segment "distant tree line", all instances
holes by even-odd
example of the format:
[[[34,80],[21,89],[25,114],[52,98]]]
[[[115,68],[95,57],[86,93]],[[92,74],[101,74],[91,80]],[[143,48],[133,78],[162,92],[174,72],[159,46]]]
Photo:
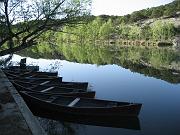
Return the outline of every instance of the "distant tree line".
[[[165,18],[172,17],[176,15],[178,11],[180,12],[180,0],[176,0],[171,3],[167,4],[163,6],[155,7],[133,12],[132,14],[123,16],[112,16],[102,15],[97,17],[93,16],[91,16],[91,22],[82,24],[75,27],[70,27],[66,26],[62,28],[62,32],[53,33],[49,31],[49,32],[43,34],[41,42],[45,40],[43,39],[49,39],[51,43],[52,42],[56,41],[57,42],[76,42],[81,43],[89,41],[98,41],[114,39],[114,40],[118,39],[133,40],[141,40],[164,41],[171,41],[176,34],[179,33],[178,29],[174,27],[174,26],[173,22],[166,20],[166,21],[159,19],[155,21],[147,23],[143,23],[139,22],[141,20],[164,17]]]
[[[92,42],[96,41],[113,40],[121,39],[130,40],[142,40],[163,41],[170,41],[173,39],[174,35],[176,35],[177,31],[175,28],[173,23],[169,21],[163,21],[159,20],[155,22],[150,25],[144,25],[144,26],[136,24],[124,24],[126,23],[114,24],[111,18],[107,20],[109,21],[105,21],[98,17],[91,22],[87,24],[78,25],[77,27],[69,27],[67,26],[63,28],[63,32],[58,32],[54,34],[49,31],[49,32],[43,34],[43,38],[42,42],[45,39],[50,39],[52,41],[53,38],[56,42],[79,42],[81,43],[89,41]],[[48,34],[50,37],[48,38]]]
[[[133,12],[132,14],[128,14],[124,16],[115,16],[101,15],[100,17],[104,19],[104,20],[108,20],[110,17],[111,19],[116,21],[116,23],[123,23],[121,22],[127,23],[131,23],[146,19],[156,18],[165,17],[172,17],[178,15],[175,13],[180,12],[180,1],[178,0],[174,0],[174,1],[168,4],[159,6],[158,7],[154,7],[141,10]]]

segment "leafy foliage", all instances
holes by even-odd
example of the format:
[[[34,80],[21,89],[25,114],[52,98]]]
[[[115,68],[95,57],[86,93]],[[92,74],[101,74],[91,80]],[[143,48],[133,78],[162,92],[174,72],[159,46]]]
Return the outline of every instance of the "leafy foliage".
[[[175,69],[179,70],[179,66],[180,62],[178,61],[180,57],[180,53],[178,52],[174,52],[173,50],[165,49],[137,47],[130,47],[110,46],[102,47],[102,45],[82,44],[84,45],[70,44],[58,44],[53,48],[48,48],[48,53],[46,50],[46,46],[42,45],[33,47],[33,48],[23,51],[21,55],[23,54],[30,56],[34,58],[40,58],[38,57],[57,59],[67,59],[65,60],[81,63],[87,63],[101,65],[112,64],[116,64],[129,69],[134,72],[137,72],[142,73],[146,75],[151,76],[165,80],[169,82],[178,83],[179,83],[179,76],[172,74],[173,70],[170,70],[171,68],[175,70]],[[46,53],[46,55],[43,54]],[[31,50],[36,50],[34,51]]]
[[[152,38],[155,40],[166,40],[170,37],[174,36],[175,31],[174,28],[173,24],[169,22],[166,22],[158,21],[154,23],[151,30],[152,30]]]
[[[34,0],[30,1],[26,0],[4,0],[0,2],[1,6],[0,11],[0,29],[1,27],[0,34],[0,49],[2,49],[2,46],[9,44],[9,49],[0,52],[0,55],[3,55],[7,53],[11,53],[22,49],[36,44],[37,40],[42,33],[49,31],[60,31],[64,25],[74,25],[83,21],[88,17],[85,16],[89,15],[91,2],[90,0]]]
[[[114,39],[143,40],[151,40],[160,41],[164,40],[171,41],[178,31],[177,28],[175,30],[174,24],[171,22],[167,20],[167,21],[155,21],[146,23],[145,24],[141,23],[142,20],[147,19],[159,17],[171,17],[176,14],[177,11],[180,11],[179,7],[180,3],[179,1],[173,1],[172,3],[162,6],[145,9],[138,11],[136,11],[131,14],[130,14],[123,16],[113,16],[103,15],[96,17],[92,17],[92,21],[88,23],[74,28],[66,26],[67,27],[62,28],[62,31],[66,32],[65,34],[58,32],[57,31],[58,38],[56,39],[60,38],[61,40],[59,41],[78,42],[85,43],[89,41],[93,42],[97,41]]]
[[[136,24],[129,24],[121,23],[118,25],[114,24],[112,20],[110,19],[106,22],[101,19],[97,18],[87,24],[81,25],[73,28],[67,26],[62,29],[62,30],[67,33],[56,32],[58,42],[72,42],[81,43],[98,41],[105,40],[116,39],[143,40],[148,40],[163,41],[167,41],[165,40],[171,41],[176,33],[176,30],[173,23],[169,21],[156,21],[150,25],[140,26]]]

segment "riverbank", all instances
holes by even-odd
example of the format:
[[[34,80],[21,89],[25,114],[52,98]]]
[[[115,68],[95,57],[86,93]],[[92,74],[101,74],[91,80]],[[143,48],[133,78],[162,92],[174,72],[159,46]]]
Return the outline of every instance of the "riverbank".
[[[35,117],[33,115],[27,106],[22,98],[10,82],[0,68],[0,134],[3,135],[46,135],[46,134]]]

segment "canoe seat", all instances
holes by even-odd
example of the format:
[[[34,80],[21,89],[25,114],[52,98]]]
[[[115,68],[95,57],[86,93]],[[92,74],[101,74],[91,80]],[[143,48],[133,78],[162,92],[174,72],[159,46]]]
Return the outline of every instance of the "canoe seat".
[[[40,85],[44,85],[50,82],[51,81],[45,81],[45,82],[38,84]]]
[[[69,107],[73,107],[80,99],[81,98],[77,98],[73,100],[68,106]]]
[[[46,92],[51,90],[55,87],[51,87],[47,88],[43,90],[39,91],[42,92]]]

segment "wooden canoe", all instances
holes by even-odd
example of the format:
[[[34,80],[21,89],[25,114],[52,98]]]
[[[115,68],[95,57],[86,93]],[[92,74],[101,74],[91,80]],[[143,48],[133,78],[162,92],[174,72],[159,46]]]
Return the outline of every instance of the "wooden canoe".
[[[46,72],[32,72],[35,74],[28,75],[28,73],[26,74],[20,75],[9,72],[5,72],[5,73],[10,80],[17,80],[21,81],[21,83],[28,85],[28,86],[31,85],[40,85],[38,84],[50,86],[51,85],[56,85],[60,87],[74,88],[79,89],[87,89],[88,85],[88,83],[86,82],[67,82],[63,81],[62,83],[62,77],[53,76],[57,74],[55,73],[48,73],[46,74],[51,74],[51,76],[46,75],[45,76]],[[25,84],[23,82],[28,82],[32,84],[25,83]],[[51,81],[52,80],[54,81]]]
[[[58,84],[62,83],[62,77],[51,77],[53,78],[47,77],[49,78],[45,77],[20,77],[16,78],[16,77],[7,76],[10,81],[14,80],[27,82],[32,83],[45,84],[45,83]]]
[[[27,79],[36,78],[51,78],[49,79],[54,78],[58,78],[58,76],[53,76],[45,75],[46,74],[42,75],[44,74],[42,73],[37,74],[39,73],[36,74],[36,73],[29,75],[31,74],[27,75],[29,74],[25,75],[27,74],[18,74],[20,75],[13,73],[9,72],[5,72],[4,70],[4,72],[8,78],[16,79],[23,78]]]
[[[17,76],[22,77],[44,77],[42,76],[46,77],[50,76],[51,78],[52,76],[57,77],[58,76],[58,72],[47,72],[33,71],[32,70],[26,71],[17,71],[7,70],[3,70],[3,72],[7,75],[14,76],[19,77]]]
[[[49,79],[36,80],[22,79],[14,79],[16,80],[11,79],[11,81],[13,81],[22,85],[25,87],[40,86],[51,86],[60,87],[71,88],[78,89],[87,90],[88,84],[87,82],[68,82],[62,81],[62,78],[58,78],[60,79],[51,79],[47,80]]]
[[[20,93],[24,99],[27,103],[28,104],[32,105],[38,109],[42,108],[43,109],[54,114],[60,115],[63,114],[74,116],[92,117],[96,116],[98,117],[102,117],[106,118],[107,117],[132,116],[136,116],[139,114],[142,104],[136,103],[121,102],[113,101],[102,100],[98,99],[84,98],[75,97],[59,96],[55,96],[45,95],[42,93],[36,93],[25,91],[20,91]]]
[[[37,93],[43,93],[49,95],[54,95],[58,96],[56,95],[72,96],[81,97],[94,98],[95,96],[95,91],[87,91],[79,89],[67,88],[60,87],[50,86],[34,86],[28,87],[28,88],[18,83],[12,81],[12,83],[17,90],[20,91],[29,91]]]
[[[39,85],[41,84],[37,85],[33,85],[32,83],[28,83],[20,81],[11,81],[13,85],[14,83],[15,87],[16,85],[18,89],[18,86],[28,88],[35,89],[37,91],[41,91],[42,89],[46,89],[51,87],[63,89],[66,88],[67,89],[74,90],[77,89],[75,90],[87,91],[87,89],[81,89],[73,88],[69,87],[71,88],[67,87],[62,87],[61,85],[61,87],[57,85]]]
[[[17,70],[15,71],[20,70],[22,71],[23,69],[24,71],[27,70],[39,71],[39,66],[26,66],[22,68],[21,66],[10,66],[5,69],[13,70]]]

